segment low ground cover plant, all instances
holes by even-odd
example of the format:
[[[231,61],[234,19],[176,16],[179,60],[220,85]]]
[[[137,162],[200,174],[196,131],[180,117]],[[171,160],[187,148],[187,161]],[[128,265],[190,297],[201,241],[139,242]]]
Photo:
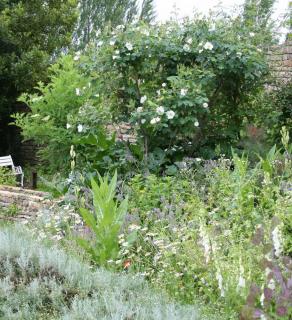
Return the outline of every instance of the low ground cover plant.
[[[11,169],[6,168],[4,167],[0,167],[0,185],[5,185],[16,186],[16,178],[14,174],[12,173]]]
[[[115,319],[205,319],[205,317],[198,308],[178,305],[173,303],[162,295],[152,291],[141,277],[130,275],[116,275],[100,269],[93,269],[88,265],[82,263],[56,248],[48,248],[29,236],[26,230],[16,228],[2,227],[0,233],[0,317],[4,319]]]

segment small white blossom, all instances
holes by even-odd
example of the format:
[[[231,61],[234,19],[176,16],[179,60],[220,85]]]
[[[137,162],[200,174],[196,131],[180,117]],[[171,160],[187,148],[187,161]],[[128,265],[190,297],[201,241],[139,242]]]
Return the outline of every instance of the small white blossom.
[[[161,93],[160,90],[157,90],[156,92],[159,97]]]
[[[114,60],[118,59],[120,57],[116,55],[113,55],[112,58]]]
[[[81,124],[80,124],[77,126],[77,130],[80,134],[83,130],[83,125]]]
[[[67,122],[66,127],[67,129],[71,128],[71,125],[68,123]]]
[[[156,117],[156,118],[151,119],[150,123],[152,124],[156,124],[156,123],[160,122],[161,118],[160,120],[160,117]]]
[[[192,38],[188,38],[186,41],[187,43],[191,45],[193,41]]]
[[[257,50],[258,52],[262,52],[262,50],[258,48]]]
[[[128,41],[125,45],[128,50],[131,51],[133,50],[133,45],[129,42]]]
[[[80,58],[80,54],[81,54],[79,50],[77,53],[76,51],[76,55],[74,57],[74,61],[78,61]]]
[[[137,110],[138,114],[139,113],[143,112],[143,107],[138,107]]]
[[[143,34],[147,36],[151,35],[150,34],[148,30],[143,30],[142,33]]]
[[[140,98],[140,103],[142,104],[147,100],[147,96],[145,95]]]
[[[202,53],[204,51],[201,49],[200,48],[199,53]]]
[[[241,58],[242,54],[241,52],[237,52],[236,54],[239,58],[240,56]]]
[[[210,42],[206,42],[204,46],[204,49],[207,50],[212,50],[213,48],[213,44]]]
[[[103,45],[103,41],[98,41],[97,44],[98,48],[99,47]]]
[[[166,112],[166,115],[169,120],[174,118],[175,114],[175,112],[171,110],[170,110]]]
[[[111,40],[110,43],[111,46],[114,46],[116,42],[115,40]]]
[[[119,25],[115,28],[118,30],[123,30],[124,29],[124,25]]]
[[[162,83],[162,87],[166,87],[166,83]]]
[[[158,106],[160,107],[157,107],[156,111],[159,115],[163,115],[164,113],[164,107],[162,106]]]
[[[190,46],[187,44],[186,43],[183,47],[183,50],[186,51],[190,51]]]
[[[118,55],[120,54],[120,51],[119,50],[115,50],[115,54]]]
[[[142,119],[141,122],[141,124],[144,124],[146,121],[146,119]]]
[[[76,95],[79,96],[81,95],[81,90],[78,88],[76,88],[75,91]]]
[[[195,121],[194,124],[195,127],[199,127],[199,122],[197,121]]]
[[[250,37],[254,37],[255,35],[255,33],[253,32],[251,32],[249,33]]]
[[[203,103],[203,108],[208,108],[208,103],[204,102],[206,103]]]
[[[189,89],[181,89],[180,94],[181,96],[185,96],[187,94],[188,90]]]
[[[221,295],[221,297],[224,297],[225,295],[225,293],[223,285],[223,278],[221,274],[219,268],[216,273],[216,278],[218,282],[218,287],[220,291]]]

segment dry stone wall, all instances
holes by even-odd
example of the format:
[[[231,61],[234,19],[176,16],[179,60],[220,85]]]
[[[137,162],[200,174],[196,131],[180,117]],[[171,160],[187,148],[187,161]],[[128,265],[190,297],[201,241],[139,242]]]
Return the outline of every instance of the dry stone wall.
[[[272,72],[273,76],[278,80],[285,83],[292,81],[292,40],[288,40],[283,44],[271,47],[268,52],[268,58]]]

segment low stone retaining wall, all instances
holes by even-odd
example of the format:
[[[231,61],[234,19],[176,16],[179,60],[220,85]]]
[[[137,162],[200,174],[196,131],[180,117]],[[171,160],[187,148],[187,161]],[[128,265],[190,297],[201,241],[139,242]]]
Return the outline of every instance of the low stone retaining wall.
[[[0,185],[0,219],[11,220],[26,220],[31,218],[36,215],[37,212],[43,208],[51,204],[51,200],[49,200],[49,194],[44,192],[19,188],[15,187],[7,186]],[[14,214],[8,214],[6,213],[13,210]]]

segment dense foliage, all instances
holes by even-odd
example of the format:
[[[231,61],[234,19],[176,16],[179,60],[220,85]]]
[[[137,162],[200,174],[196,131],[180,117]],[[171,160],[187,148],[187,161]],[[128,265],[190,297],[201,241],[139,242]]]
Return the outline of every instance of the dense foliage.
[[[44,152],[61,147],[64,152],[54,154],[54,160],[45,157],[53,167],[56,163],[68,168],[69,152],[71,145],[79,144],[72,134],[77,130],[84,143],[93,144],[100,147],[102,143],[95,132],[99,127],[96,122],[105,122],[126,120],[131,122],[136,132],[138,142],[136,147],[130,146],[129,153],[152,172],[159,171],[162,165],[170,165],[169,172],[174,170],[172,164],[186,156],[198,156],[213,157],[215,149],[227,153],[231,145],[237,146],[240,136],[240,130],[246,125],[246,119],[253,121],[253,112],[247,103],[248,98],[262,84],[262,80],[267,71],[263,55],[253,42],[253,35],[244,30],[238,30],[233,22],[225,18],[212,25],[209,20],[199,19],[181,24],[168,23],[160,27],[143,25],[123,27],[118,27],[114,33],[102,36],[100,41],[88,49],[85,56],[78,54],[73,58],[65,57],[56,66],[52,67],[53,74],[51,83],[47,86],[39,86],[40,95],[26,96],[24,100],[30,107],[33,113],[24,118],[18,114],[16,124],[21,127],[24,137],[28,139],[32,138],[44,145]],[[94,150],[80,153],[88,157],[87,163],[96,163],[100,160]],[[103,160],[113,159],[119,155],[123,164],[124,154],[118,155],[110,150],[106,153],[102,153]],[[94,117],[88,116],[92,111],[85,111],[93,106]],[[59,95],[65,84],[67,89]]]

